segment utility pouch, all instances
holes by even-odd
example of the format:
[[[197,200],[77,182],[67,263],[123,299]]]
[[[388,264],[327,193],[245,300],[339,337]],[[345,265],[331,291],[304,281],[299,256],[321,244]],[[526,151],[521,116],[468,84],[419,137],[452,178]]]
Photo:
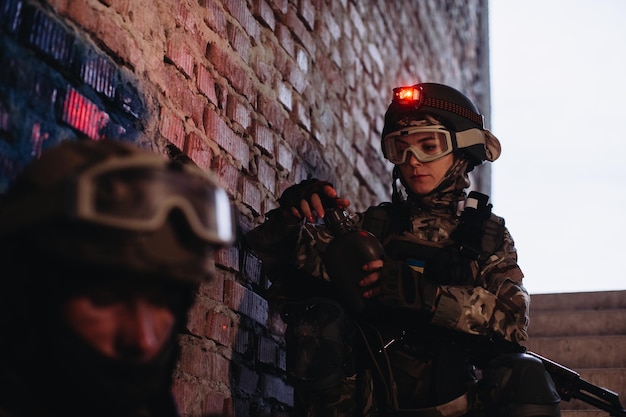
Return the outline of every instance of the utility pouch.
[[[350,321],[340,304],[330,299],[322,298],[311,298],[302,301],[290,302],[281,305],[281,316],[287,327],[285,336],[287,349],[287,371],[290,381],[296,388],[309,391],[317,391],[332,387],[340,383],[346,375],[352,375],[354,371],[349,350],[349,339],[354,332],[351,328]]]

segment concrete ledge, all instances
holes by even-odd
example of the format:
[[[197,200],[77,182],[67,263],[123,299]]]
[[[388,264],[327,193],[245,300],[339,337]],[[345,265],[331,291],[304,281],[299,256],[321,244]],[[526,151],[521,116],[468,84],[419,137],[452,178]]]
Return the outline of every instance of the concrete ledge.
[[[552,336],[556,337],[571,336],[596,335],[626,335],[626,310],[622,309],[594,310],[565,310],[561,311],[553,310],[533,310],[531,307],[529,330],[529,338],[537,337]]]
[[[626,336],[605,336],[601,337],[589,336],[576,336],[574,337],[553,338],[547,337],[537,337],[531,338],[524,344],[529,350],[563,365],[574,370],[588,368],[626,368]]]
[[[626,290],[621,291],[586,292],[576,293],[544,294],[531,295],[531,318],[533,311],[542,310],[553,310],[576,309],[589,310],[612,309],[626,308]]]

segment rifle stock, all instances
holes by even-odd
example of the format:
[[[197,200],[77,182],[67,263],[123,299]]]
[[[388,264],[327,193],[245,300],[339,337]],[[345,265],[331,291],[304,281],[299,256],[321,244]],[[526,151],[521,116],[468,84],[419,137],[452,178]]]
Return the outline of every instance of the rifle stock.
[[[542,356],[530,351],[526,351],[526,353],[541,360],[546,370],[550,375],[554,382],[558,392],[562,400],[569,401],[573,398],[578,399],[597,408],[608,412],[611,416],[618,417],[626,417],[626,411],[621,405],[618,394],[605,388],[594,385],[581,378],[577,372]]]

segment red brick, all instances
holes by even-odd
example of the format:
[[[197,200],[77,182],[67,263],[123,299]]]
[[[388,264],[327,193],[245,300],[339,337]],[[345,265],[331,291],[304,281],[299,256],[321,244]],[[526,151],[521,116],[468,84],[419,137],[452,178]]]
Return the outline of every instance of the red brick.
[[[257,183],[252,181],[248,178],[244,178],[243,181],[242,197],[242,201],[254,210],[257,215],[261,213],[261,192]]]
[[[196,127],[202,128],[203,122],[203,116],[206,100],[202,94],[194,94],[194,90],[192,86],[192,82],[188,79],[173,66],[162,67],[160,83],[165,93],[170,99],[175,108],[181,112],[186,119],[191,119]]]
[[[195,15],[194,11],[190,10],[186,2],[177,2],[174,15],[174,20],[177,26],[184,28],[186,36],[195,35],[198,31],[197,23],[195,20]]]
[[[291,30],[295,36],[309,53],[314,56],[316,51],[315,41],[306,25],[302,22],[293,9],[289,8],[287,12],[283,21]]]
[[[201,404],[202,404],[202,409],[200,414],[189,414],[191,415],[214,416],[229,415],[233,413],[228,410],[232,408],[231,399],[223,394],[218,392],[211,391],[205,394]]]
[[[182,120],[167,108],[163,108],[161,112],[159,130],[162,136],[169,140],[169,141],[180,149],[184,149],[184,139],[185,141],[184,126]]]
[[[228,37],[231,47],[237,52],[244,62],[249,63],[249,51],[251,47],[250,40],[249,36],[244,32],[236,25],[228,25],[227,29]]]
[[[277,149],[277,162],[279,166],[288,171],[292,171],[293,166],[294,152],[285,145],[283,143],[279,143]]]
[[[275,29],[276,21],[274,16],[274,12],[265,0],[255,0],[253,6],[253,14],[259,21],[263,25],[267,27],[273,31]]]
[[[309,80],[306,75],[303,71],[301,71],[299,67],[291,66],[291,70],[289,74],[289,81],[294,88],[299,94],[303,94],[309,85]]]
[[[216,264],[222,265],[224,267],[237,271],[239,270],[239,254],[238,249],[234,246],[227,246],[222,248],[215,252],[215,260]]]
[[[181,346],[180,364],[179,368],[184,372],[192,376],[210,381],[213,383],[219,383],[228,384],[229,366],[229,360],[225,358],[218,353],[205,350],[202,346],[200,346],[195,343],[186,343]]]
[[[247,292],[249,291],[248,289],[235,281],[230,280],[224,282],[224,304],[234,311],[239,311],[239,306],[242,304]]]
[[[259,97],[257,110],[263,115],[269,124],[269,127],[279,134],[281,134],[286,116],[281,106],[275,101],[266,96],[260,95]]]
[[[239,191],[239,179],[240,175],[239,170],[230,164],[223,158],[216,158],[212,167],[214,172],[215,172],[220,180],[221,184],[226,188],[231,195],[237,195]]]
[[[234,367],[234,372],[237,383],[238,388],[249,394],[253,394],[257,390],[257,386],[259,379],[259,375],[251,369],[244,365]]]
[[[300,0],[298,6],[298,14],[303,21],[306,26],[309,30],[313,30],[315,21],[315,9],[316,5],[312,1],[308,0]]]
[[[252,137],[255,145],[257,145],[262,151],[271,156],[274,154],[274,142],[275,138],[273,133],[270,129],[263,125],[258,122],[257,121],[254,125],[252,133]]]
[[[208,98],[210,102],[214,104],[218,104],[215,87],[215,81],[213,77],[209,71],[202,65],[198,65],[196,68],[196,83],[198,90]]]
[[[306,138],[301,129],[295,122],[287,118],[284,123],[283,137],[284,137],[286,141],[294,151],[301,155],[305,152],[308,146]]]
[[[193,335],[202,337],[207,336],[205,327],[207,322],[207,306],[202,298],[198,298],[193,305],[188,314],[188,321],[186,326],[189,333]]]
[[[258,258],[248,251],[244,252],[244,274],[247,280],[258,286],[261,282],[262,261]]]
[[[265,374],[262,379],[263,395],[266,398],[274,398],[281,402],[289,405],[293,405],[293,388],[280,378],[275,376]]]
[[[184,41],[179,38],[175,38],[168,41],[165,58],[171,61],[186,77],[190,77],[193,73],[194,61],[192,54]]]
[[[247,356],[249,355],[248,351],[249,352],[253,350],[252,342],[250,341],[254,338],[253,336],[253,332],[245,328],[240,326],[237,331],[235,335],[235,343],[233,347],[233,351]]]
[[[297,48],[296,57],[296,61],[299,69],[304,73],[308,73],[309,69],[309,58],[307,54],[303,49],[299,48]],[[295,87],[295,85],[294,81],[290,79],[292,83]],[[301,92],[299,88],[297,86],[296,89],[300,92]],[[308,85],[308,80],[305,79],[305,80]],[[302,74],[302,77],[304,77],[304,74]]]
[[[273,85],[275,77],[274,73],[275,69],[274,66],[269,63],[264,61],[265,56],[256,56],[253,63],[255,75],[263,85]]]
[[[213,340],[227,347],[231,347],[233,344],[233,323],[231,319],[223,313],[213,311],[209,311],[207,315],[206,326],[206,335]]]
[[[293,102],[292,92],[291,87],[287,84],[283,82],[279,82],[277,86],[277,90],[278,100],[288,111],[292,110]]]
[[[199,0],[200,6],[206,7],[206,13],[204,19],[205,24],[211,29],[223,38],[226,38],[226,34],[227,20],[225,15],[218,2],[214,0]]]
[[[279,206],[274,198],[265,198],[263,202],[263,213],[267,213],[272,210],[277,208]]]
[[[194,405],[198,403],[197,399],[198,393],[197,387],[195,383],[178,378],[174,378],[172,388],[172,392],[178,406],[181,415],[188,415]]]
[[[279,43],[282,47],[290,56],[295,57],[295,44],[290,29],[286,26],[279,23],[277,27],[276,33]]]
[[[128,36],[128,32],[122,28],[112,19],[98,13],[91,21],[95,24],[94,30],[98,39],[119,58],[123,61],[129,63],[135,67],[144,67],[149,59],[143,52],[137,48],[137,44]],[[79,8],[83,7],[82,2],[75,2],[69,2]],[[90,25],[89,21],[81,20],[81,24]]]
[[[287,12],[289,5],[289,0],[272,0],[272,5],[274,9],[283,15]]]
[[[234,53],[212,43],[207,49],[207,57],[220,75],[229,80],[235,90],[244,95],[249,100],[251,105],[255,107],[256,94],[258,90],[252,81],[247,69],[236,56]]]
[[[363,21],[362,17],[359,13],[356,7],[350,7],[349,19],[352,24],[356,29],[360,38],[364,38],[367,33],[367,29]]]
[[[227,281],[225,284],[225,304],[234,311],[239,312],[251,318],[262,325],[266,326],[268,321],[268,302],[260,296],[249,289],[234,281]]]
[[[275,193],[276,181],[276,175],[275,168],[268,164],[264,159],[260,158],[258,164],[258,178],[261,184],[263,184],[268,191],[273,194]]]
[[[215,155],[218,151],[216,144],[205,137],[195,132],[190,132],[187,136],[183,151],[201,168],[206,171],[210,171],[212,166],[212,161]]]
[[[251,123],[251,111],[242,103],[238,101],[235,97],[231,95],[228,100],[227,111],[227,116],[234,122],[238,123],[242,127],[244,131],[247,130]]]
[[[175,379],[172,389],[177,403],[181,410],[181,415],[188,416],[206,416],[229,415],[224,413],[230,403],[230,399],[220,392],[208,390],[206,384],[203,384],[199,381],[190,381],[179,379]]]
[[[233,156],[236,160],[240,162],[244,169],[249,169],[250,150],[247,143],[232,130],[220,116],[209,108],[205,109],[204,125],[205,131],[208,137],[213,140]]]
[[[206,282],[201,284],[198,291],[200,295],[205,296],[211,299],[219,302],[223,302],[224,281],[226,278],[226,272],[219,269],[215,271],[215,275],[210,282]]]
[[[273,364],[276,362],[278,347],[277,343],[273,340],[266,337],[260,337],[259,340],[257,352],[257,357],[259,362],[267,364]]]
[[[307,104],[306,104],[301,101],[296,101],[295,106],[296,119],[299,125],[303,126],[307,131],[311,131],[311,121],[310,110]]]
[[[209,379],[211,376],[212,371],[207,359],[208,352],[203,349],[199,346],[195,344],[186,343],[181,345],[181,352],[179,362],[179,369],[184,372],[195,377]]]
[[[224,0],[223,3],[226,8],[239,23],[251,38],[255,39],[259,39],[260,33],[260,29],[258,24],[251,12],[248,10],[247,3],[240,0]]]

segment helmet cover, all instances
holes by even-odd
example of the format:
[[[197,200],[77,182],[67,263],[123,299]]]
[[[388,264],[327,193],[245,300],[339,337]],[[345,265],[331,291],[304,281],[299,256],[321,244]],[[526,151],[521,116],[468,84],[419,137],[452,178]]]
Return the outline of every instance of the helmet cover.
[[[173,162],[160,155],[114,139],[99,141],[66,141],[48,151],[26,168],[10,189],[0,209],[0,235],[8,250],[12,246],[28,245],[29,250],[60,261],[164,276],[182,280],[198,282],[209,277],[213,268],[212,253],[215,248],[229,244],[234,240],[234,223],[232,207],[225,191],[212,176],[193,166]]]

